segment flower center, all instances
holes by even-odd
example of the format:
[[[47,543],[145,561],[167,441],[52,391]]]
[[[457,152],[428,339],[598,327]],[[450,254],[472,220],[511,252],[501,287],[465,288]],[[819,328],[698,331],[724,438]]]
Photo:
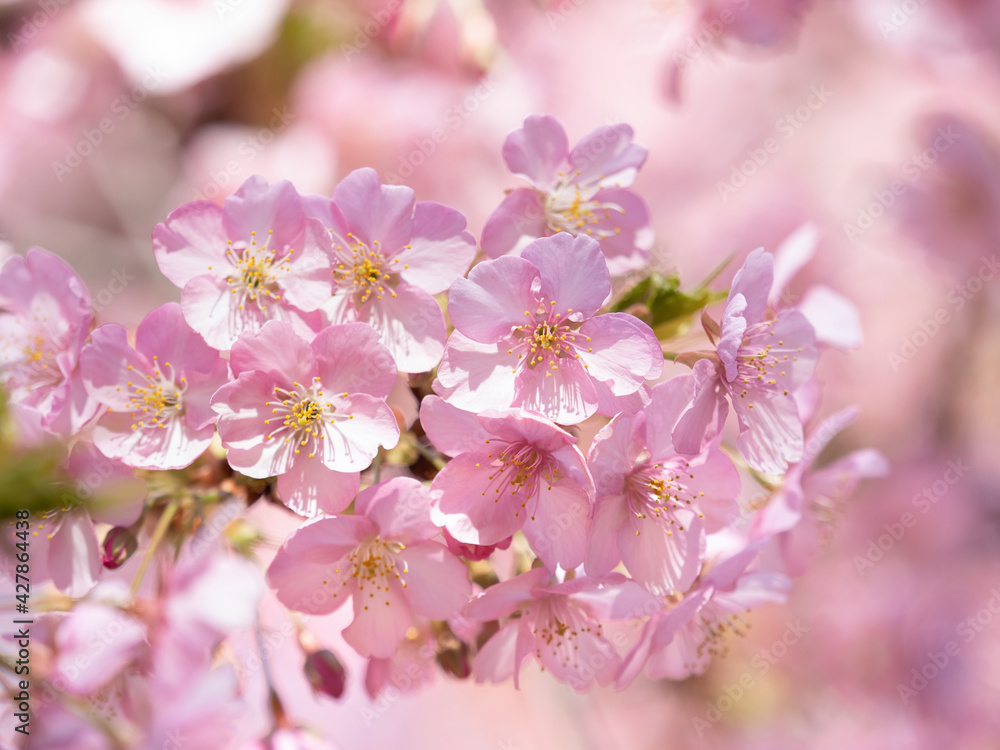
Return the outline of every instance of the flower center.
[[[544,208],[547,227],[554,232],[565,231],[574,235],[585,234],[599,240],[621,232],[620,227],[607,226],[613,219],[614,214],[625,214],[624,208],[616,204],[595,201],[594,196],[600,188],[584,186],[571,182],[573,176],[565,176],[544,198]],[[603,220],[606,226],[600,226]]]
[[[687,462],[678,461],[665,464],[643,464],[631,473],[626,480],[626,495],[628,507],[637,520],[652,519],[666,524],[668,536],[672,535],[672,530],[685,531],[686,527],[676,516],[677,510],[689,510],[697,513],[698,517],[704,517],[698,510],[697,500],[704,496],[703,492],[694,491],[687,486],[686,482],[693,478]],[[636,530],[636,536],[641,532]]]
[[[378,241],[374,241],[370,247],[350,232],[347,236],[350,244],[346,249],[340,245],[335,246],[337,261],[334,268],[334,276],[335,284],[340,292],[356,295],[356,304],[360,305],[366,302],[373,296],[381,300],[386,293],[393,297],[397,296],[392,287],[396,283],[394,265],[400,263],[398,258],[389,261],[384,255]]]
[[[802,347],[794,347],[786,344],[784,340],[777,338],[773,330],[774,320],[769,320],[751,326],[745,333],[737,354],[737,376],[729,385],[733,393],[744,399],[753,391],[759,393],[765,391],[786,396],[790,395],[790,373],[802,351]],[[753,403],[748,403],[748,408],[753,408]]]
[[[540,304],[537,312],[525,311],[528,321],[512,330],[513,345],[508,350],[508,354],[513,354],[516,348],[522,350],[518,355],[518,360],[525,360],[524,365],[531,369],[542,364],[547,371],[546,376],[551,377],[553,371],[557,371],[561,360],[566,358],[579,359],[576,349],[577,339],[582,338],[590,343],[590,338],[579,334],[579,324],[568,319],[574,310],[568,309],[565,317],[560,313],[544,309],[544,304]],[[584,370],[589,368],[584,364]]]
[[[402,572],[398,568],[396,557],[406,546],[400,542],[388,540],[376,536],[355,549],[348,557],[348,564],[353,567],[353,576],[358,590],[357,595],[364,609],[368,609],[368,600],[374,599],[379,591],[389,592],[391,579],[398,580],[404,589],[407,585],[403,575],[408,572],[404,563]],[[390,601],[386,597],[384,606],[390,606]]]
[[[270,430],[265,439],[270,440],[280,439],[294,448],[295,455],[305,450],[310,458],[314,457],[321,444],[326,442],[329,426],[339,421],[353,419],[352,415],[340,414],[330,397],[326,397],[320,378],[316,377],[309,386],[295,381],[290,389],[273,386],[274,399],[264,403],[270,408],[273,416],[263,421]]]
[[[487,487],[481,494],[484,498],[490,489],[493,489],[494,502],[498,503],[501,497],[520,495],[522,502],[515,510],[515,517],[519,517],[521,511],[526,509],[528,502],[535,498],[536,504],[543,482],[550,490],[552,485],[560,480],[557,464],[548,453],[539,451],[534,445],[526,443],[511,443],[487,455],[492,461]],[[530,517],[534,521],[534,510]]]
[[[5,385],[11,392],[21,388],[28,393],[39,388],[55,385],[62,381],[62,372],[55,363],[56,353],[67,348],[57,339],[53,341],[40,320],[36,317],[29,318],[23,315],[14,315],[15,325],[10,328],[16,332],[0,341],[0,359],[6,364],[1,370]]]
[[[130,389],[129,406],[133,416],[132,431],[141,428],[164,429],[170,421],[184,413],[183,393],[186,389],[186,379],[182,377],[178,381],[173,367],[169,361],[160,366],[157,355],[153,355],[153,372],[144,376],[144,384],[129,380],[126,386]],[[133,371],[133,367],[129,366],[128,370]]]
[[[251,232],[250,246],[234,249],[231,239],[225,253],[234,270],[227,278],[232,294],[236,296],[238,310],[242,310],[247,303],[255,304],[262,312],[267,310],[267,299],[281,300],[277,271],[287,271],[288,267],[276,260],[276,251],[268,247],[273,231],[268,230],[268,240],[262,245],[258,245],[255,231]],[[295,251],[289,248],[289,254]]]

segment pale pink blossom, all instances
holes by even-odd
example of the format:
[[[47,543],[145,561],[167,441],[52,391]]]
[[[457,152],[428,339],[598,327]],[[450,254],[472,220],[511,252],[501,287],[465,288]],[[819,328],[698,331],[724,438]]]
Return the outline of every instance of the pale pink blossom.
[[[531,183],[531,187],[511,190],[484,225],[482,240],[483,248],[490,259],[518,252],[533,240],[560,232],[591,237],[599,242],[611,273],[617,276],[640,267],[648,258],[653,239],[648,209],[640,197],[629,189],[647,156],[647,149],[632,143],[633,129],[625,124],[606,125],[595,129],[570,150],[565,131],[556,119],[548,115],[530,115],[522,127],[510,134],[503,145],[503,157],[509,171]]]
[[[662,350],[651,329],[632,315],[620,313],[597,314],[610,292],[610,276],[596,240],[561,233],[534,241],[517,257],[504,257],[478,264],[465,279],[457,279],[449,293],[449,314],[456,329],[450,338],[433,388],[452,405],[471,411],[515,407],[535,411],[560,424],[575,424],[600,411],[620,412],[625,402],[644,391],[646,379],[658,377],[662,369]]]
[[[463,276],[475,255],[476,241],[466,229],[466,220],[458,211],[431,201],[416,202],[413,190],[401,185],[382,185],[375,169],[363,168],[350,173],[335,189],[332,200],[312,195],[306,200],[310,214],[323,222],[332,235],[333,298],[323,309],[329,323],[361,321],[378,330],[382,341],[393,354],[401,372],[422,372],[432,370],[440,361],[447,333],[443,313],[433,295],[444,292],[454,280]]]
[[[0,378],[10,403],[19,409],[37,412],[37,421],[44,430],[68,437],[75,432],[95,414],[97,405],[90,401],[79,374],[78,362],[92,322],[91,299],[86,287],[70,266],[54,255],[39,248],[31,248],[24,257],[16,256],[7,259],[0,270]],[[24,420],[29,423],[36,420],[27,415]]]
[[[549,572],[543,568],[536,568],[516,577],[492,586],[466,606],[464,616],[470,620],[485,622],[509,618],[478,652],[473,664],[473,673],[477,682],[502,682],[512,677],[516,688],[519,683],[519,674],[524,661],[531,656],[557,679],[582,692],[590,690],[594,684],[607,685],[614,681],[619,671],[620,658],[614,646],[604,635],[602,621],[634,618],[647,614],[657,606],[657,599],[619,573],[597,578],[585,577],[561,583],[552,583]]]
[[[81,356],[81,371],[86,387],[94,400],[105,406],[93,432],[94,443],[101,452],[130,466],[148,469],[179,469],[190,465],[208,446],[214,434],[215,415],[209,406],[210,397],[228,380],[228,365],[187,323],[179,304],[167,303],[148,314],[137,328],[135,348],[130,347],[125,329],[116,324],[107,324],[94,331]]]
[[[593,481],[575,438],[545,418],[520,409],[485,411],[477,415],[461,410],[432,395],[423,399],[420,422],[433,444],[444,453],[455,457],[435,476],[432,485],[434,496],[431,519],[459,543],[471,545],[501,545],[520,529],[535,552],[553,572],[558,564],[569,570],[582,564],[594,493]]]
[[[767,306],[773,278],[773,256],[759,249],[751,253],[734,279],[720,325],[703,315],[706,331],[716,344],[716,351],[688,353],[679,357],[680,361],[693,362],[694,388],[688,408],[679,418],[672,434],[674,446],[683,454],[696,454],[721,437],[721,430],[731,401],[739,423],[738,450],[749,465],[758,471],[777,474],[801,459],[803,447],[802,425],[795,399],[796,391],[811,379],[817,357],[814,329],[798,310],[789,308],[773,311]]]
[[[256,333],[269,319],[291,322],[301,335],[311,336],[320,323],[316,310],[328,300],[331,288],[327,252],[329,238],[320,222],[306,217],[301,198],[290,182],[284,181],[269,185],[263,177],[254,174],[232,195],[226,198],[223,207],[203,200],[177,207],[153,232],[154,253],[161,272],[182,290],[182,305],[187,322],[215,349],[229,350],[242,333]]]
[[[705,550],[706,534],[723,529],[736,515],[740,478],[730,459],[714,445],[697,455],[681,456],[672,443],[671,430],[690,399],[693,377],[685,374],[652,388],[652,402],[635,416],[619,415],[596,436],[587,459],[597,485],[597,504],[587,550],[586,569],[590,575],[606,575],[622,561],[632,578],[656,594],[665,595],[686,590],[698,575]]]
[[[380,447],[392,448],[399,439],[399,426],[385,400],[398,376],[391,356],[371,327],[358,323],[328,326],[310,343],[298,336],[290,324],[271,320],[256,334],[242,336],[232,349],[231,366],[236,380],[218,389],[210,405],[218,414],[218,430],[231,467],[253,478],[278,477],[278,493],[291,508],[309,517],[320,512],[336,513],[348,506],[359,488],[359,473],[369,465]]]
[[[465,566],[435,539],[438,528],[430,521],[430,491],[413,478],[398,477],[361,491],[355,502],[355,515],[317,518],[307,522],[287,538],[268,569],[267,578],[281,602],[291,609],[312,614],[325,614],[337,610],[350,599],[353,603],[354,620],[343,632],[344,639],[363,657],[389,658],[395,653],[417,615],[441,621],[457,615],[472,592]]]

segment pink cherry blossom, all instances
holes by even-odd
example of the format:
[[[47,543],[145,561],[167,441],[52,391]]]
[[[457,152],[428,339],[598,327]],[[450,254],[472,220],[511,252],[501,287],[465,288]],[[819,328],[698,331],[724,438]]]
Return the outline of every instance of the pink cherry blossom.
[[[450,338],[434,386],[436,392],[457,407],[473,411],[495,408],[519,407],[535,411],[560,424],[575,424],[594,414],[602,406],[613,406],[644,389],[646,379],[658,377],[662,369],[662,349],[651,330],[635,317],[621,313],[596,314],[610,292],[610,277],[596,240],[561,233],[532,242],[519,257],[504,257],[478,264],[465,279],[457,279],[449,294],[449,313],[456,330]]]
[[[774,537],[790,576],[802,575],[819,553],[829,522],[837,518],[847,497],[853,493],[861,479],[887,476],[890,470],[888,462],[882,454],[872,448],[854,451],[821,468],[814,468],[815,461],[833,438],[856,420],[859,411],[854,408],[846,408],[817,423],[807,439],[802,460],[790,468],[782,486],[756,515],[750,531],[751,538]]]
[[[723,313],[721,327],[703,315],[707,333],[717,342],[715,352],[682,354],[679,360],[693,362],[694,389],[688,408],[680,417],[673,431],[673,443],[682,454],[694,454],[721,437],[721,430],[728,408],[726,396],[732,402],[740,427],[737,448],[750,466],[765,473],[783,473],[789,464],[801,460],[803,445],[802,425],[795,399],[796,391],[811,379],[817,356],[814,331],[802,313],[792,307],[771,313],[767,304],[773,278],[773,256],[759,249],[750,254],[741,270],[736,275]]]
[[[503,145],[503,159],[512,173],[527,180],[533,187],[511,190],[487,221],[483,231],[482,243],[488,257],[495,258],[522,250],[532,240],[561,232],[592,237],[599,242],[611,273],[617,276],[639,267],[648,260],[653,238],[648,209],[642,199],[628,188],[647,157],[647,149],[632,143],[633,129],[625,123],[598,127],[570,150],[565,131],[556,119],[548,115],[530,115],[522,128],[511,133]]]
[[[298,336],[289,323],[269,320],[257,334],[243,335],[232,348],[231,365],[236,380],[220,388],[210,402],[218,416],[218,431],[232,467],[250,477],[265,478],[278,475],[278,492],[291,509],[310,516],[322,511],[335,514],[349,505],[359,487],[359,476],[375,456],[380,446],[392,448],[400,438],[397,422],[385,400],[396,381],[397,372],[391,356],[371,327],[358,323],[328,326],[310,343]]]
[[[391,658],[413,623],[414,614],[442,621],[455,616],[468,600],[471,590],[465,566],[435,539],[438,530],[429,517],[430,491],[413,478],[398,477],[361,491],[355,502],[355,515],[312,519],[290,535],[276,555],[266,576],[283,604],[292,609],[313,614],[330,614],[352,598],[355,619],[343,632],[344,639],[363,657]]]
[[[187,322],[212,346],[220,350],[229,350],[241,334],[257,332],[267,320],[282,320],[294,324],[301,335],[311,335],[318,324],[318,315],[307,315],[329,299],[330,289],[328,250],[329,238],[319,222],[305,216],[302,200],[290,182],[282,181],[270,186],[259,174],[249,177],[233,195],[227,197],[222,208],[205,200],[186,204],[172,212],[163,223],[157,225],[153,233],[154,253],[161,272],[182,290],[182,305]]]
[[[476,252],[475,238],[465,230],[466,220],[458,211],[430,201],[416,202],[412,188],[381,184],[376,170],[365,168],[350,173],[335,189],[332,201],[315,195],[307,200],[310,214],[323,221],[332,234],[333,298],[323,309],[330,323],[361,321],[373,326],[393,355],[401,372],[427,372],[437,365],[445,348],[446,330],[443,312],[433,296],[446,290],[454,280],[464,275]]]
[[[81,356],[81,372],[91,397],[106,407],[94,430],[94,443],[101,452],[130,466],[148,469],[179,469],[190,465],[208,446],[214,434],[215,415],[209,407],[210,397],[228,378],[228,364],[185,321],[180,304],[169,303],[150,312],[137,328],[135,349],[129,345],[125,329],[116,324],[107,324],[94,331]]]
[[[75,432],[95,414],[97,405],[89,401],[77,367],[81,350],[89,333],[92,317],[90,294],[76,273],[61,259],[41,248],[31,248],[24,257],[15,256],[8,259],[0,269],[0,379],[12,406],[37,412],[39,425],[44,429],[66,437]],[[26,415],[28,422],[35,421]]]
[[[436,396],[425,397],[421,410],[421,423],[430,439],[443,452],[454,457],[433,480],[434,502],[431,513],[432,520],[463,545],[499,545],[520,530],[550,570],[575,568],[583,562],[586,537],[595,489],[583,455],[575,445],[576,439],[547,419],[523,410],[487,411],[477,415],[457,409]]]
[[[492,586],[466,606],[464,614],[468,619],[481,622],[511,618],[480,649],[473,663],[473,672],[477,682],[502,682],[512,677],[517,688],[522,664],[531,655],[556,678],[580,692],[590,691],[594,684],[607,685],[615,680],[620,666],[620,658],[614,646],[604,635],[601,621],[635,618],[647,614],[657,606],[657,599],[618,573],[598,578],[586,577],[560,583],[550,583],[550,573],[543,568],[536,568],[516,577]]]
[[[768,571],[746,571],[761,550],[764,542],[758,542],[720,560],[678,604],[664,599],[664,606],[654,612],[645,626],[640,640],[625,658],[617,683],[619,689],[628,685],[644,667],[650,679],[682,679],[705,672],[712,657],[725,655],[728,649],[725,641],[734,635],[744,636],[748,625],[742,618],[751,608],[765,602],[783,602],[790,583],[786,576]]]
[[[698,574],[704,554],[706,533],[724,528],[737,514],[736,498],[740,487],[739,477],[730,459],[715,446],[696,456],[680,456],[672,443],[671,430],[689,398],[693,377],[687,374],[653,387],[651,403],[635,416],[619,415],[596,436],[587,460],[597,484],[597,504],[587,552],[586,569],[591,576],[609,573],[621,560],[633,579],[658,595],[687,590]]]

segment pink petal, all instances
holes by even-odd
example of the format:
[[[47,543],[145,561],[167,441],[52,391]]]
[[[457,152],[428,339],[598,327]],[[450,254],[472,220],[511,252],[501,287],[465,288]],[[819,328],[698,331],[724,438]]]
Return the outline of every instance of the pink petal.
[[[355,593],[353,598],[354,620],[342,633],[343,639],[363,657],[388,658],[393,656],[414,620],[403,587],[393,579],[383,588],[368,586]]]
[[[656,378],[662,369],[663,356],[660,345],[652,331],[644,324],[633,316],[622,313],[609,313],[589,319],[580,329],[580,334],[591,340],[578,345],[579,360],[587,365],[590,376],[608,384],[615,396],[633,393],[641,387],[647,378]]]
[[[417,286],[401,283],[395,289],[393,295],[371,300],[367,306],[367,319],[362,313],[362,319],[373,327],[381,336],[381,341],[391,353],[400,372],[417,373],[430,371],[439,363],[444,351],[447,332],[443,311],[435,298]]]
[[[256,174],[248,178],[237,191],[225,199],[223,209],[223,223],[229,239],[240,240],[250,243],[253,237],[261,246],[266,243],[272,249],[281,251],[290,246],[297,250],[302,237],[305,219],[301,198],[288,180],[282,180],[269,185],[266,179]],[[251,232],[257,232],[254,238]]]
[[[473,662],[473,672],[477,683],[487,682],[496,683],[504,682],[516,673],[520,667],[517,657],[517,643],[522,623],[516,620],[507,624],[492,636],[478,652]]]
[[[218,352],[207,344],[186,322],[180,305],[172,302],[156,308],[145,317],[136,330],[136,350],[151,363],[155,356],[166,373],[170,369],[185,376],[188,372],[209,373],[219,360]]]
[[[803,432],[796,405],[792,398],[778,394],[751,394],[745,399],[733,398],[734,408],[740,423],[740,432],[737,442],[738,451],[752,468],[768,474],[780,474],[785,472],[789,464],[801,461],[803,446]]]
[[[721,336],[717,346],[718,356],[725,369],[726,378],[728,382],[734,381],[738,374],[737,355],[742,344],[745,333],[748,327],[746,314],[747,300],[741,295],[731,295],[725,307],[721,324]]]
[[[769,302],[775,307],[778,303],[783,293],[791,280],[812,258],[816,251],[819,240],[819,229],[816,224],[809,222],[801,226],[785,239],[774,253],[773,279]]]
[[[610,684],[617,676],[620,666],[620,658],[612,645],[602,637],[598,636],[591,631],[577,633],[575,638],[556,637],[550,642],[539,642],[539,661],[555,678],[564,682],[578,692],[585,692],[591,689],[595,680],[601,685]]]
[[[627,187],[633,183],[639,170],[645,161],[648,153],[644,147],[632,143],[633,131],[628,124],[617,124],[600,126],[579,141],[569,154],[569,164],[572,170],[578,171],[573,182],[583,185],[598,184],[602,186]]]
[[[358,393],[341,400],[336,422],[325,426],[326,439],[319,442],[322,460],[328,468],[342,472],[361,471],[369,466],[380,446],[390,450],[398,443],[400,431],[394,415],[383,399],[374,397],[364,393]]]
[[[680,417],[690,404],[695,378],[691,375],[679,375],[652,388],[650,402],[644,411],[646,415],[646,445],[654,461],[664,458],[676,456],[677,452],[674,447],[672,433]]]
[[[389,351],[379,343],[377,333],[369,326],[362,323],[347,323],[340,325],[327,327],[317,335],[312,347],[319,368],[318,372],[324,387],[334,392],[347,392],[352,395],[365,394],[383,399],[387,396],[395,383],[397,373],[395,364]]]
[[[602,576],[611,572],[621,562],[621,554],[618,547],[618,530],[628,524],[628,511],[624,495],[604,495],[597,502],[587,544],[584,563],[588,576]]]
[[[564,319],[571,314],[573,320],[580,321],[593,317],[611,292],[611,285],[606,263],[597,242],[584,235],[574,237],[565,232],[560,232],[550,237],[543,237],[529,244],[522,252],[521,257],[536,266],[541,281],[540,292],[547,301],[556,303],[552,306],[554,312],[561,313]]]
[[[458,542],[481,545],[495,544],[504,540],[522,527],[528,516],[528,511],[522,507],[523,494],[509,494],[508,487],[489,477],[496,472],[485,453],[464,453],[452,460],[434,478],[432,486],[435,493],[435,502],[430,515],[434,523],[445,527]]]
[[[808,290],[797,307],[814,329],[817,343],[826,345],[842,350],[858,348],[863,344],[863,336],[858,308],[844,296],[824,285],[815,285]]]
[[[153,248],[155,258],[161,272],[175,285],[182,288],[192,279],[202,275],[225,276],[230,267],[225,254],[229,238],[223,224],[223,209],[210,201],[198,201],[183,205],[168,214],[164,223],[157,224],[153,232]]]
[[[695,514],[678,511],[674,514],[684,526],[684,532],[652,518],[639,520],[633,519],[631,524],[619,528],[618,545],[622,555],[622,560],[632,577],[652,592],[661,595],[669,595],[673,590],[684,591],[689,588],[698,575],[704,554],[705,542],[703,525]]]
[[[728,411],[728,405],[717,370],[712,361],[703,359],[696,362],[692,370],[694,388],[690,406],[679,418],[672,432],[673,445],[680,455],[696,455],[720,438]]]
[[[106,324],[93,331],[90,343],[81,351],[80,368],[86,389],[94,399],[114,409],[125,410],[130,408],[130,398],[126,383],[134,379],[140,382],[151,369],[149,363],[130,346],[125,329],[117,324]]]
[[[355,505],[355,513],[369,518],[376,526],[381,537],[388,538],[406,543],[408,549],[411,542],[431,539],[437,535],[438,529],[430,520],[431,495],[429,489],[413,477],[396,477],[365,489],[358,495]]]
[[[404,594],[413,611],[420,615],[437,620],[445,620],[456,616],[468,602],[473,591],[465,564],[453,555],[440,543],[425,541],[407,545],[405,549],[397,555],[397,567],[405,583]]]
[[[482,343],[492,343],[508,337],[514,328],[525,323],[526,312],[533,313],[539,304],[532,288],[538,283],[538,271],[531,263],[520,258],[504,257],[484,262],[474,267],[467,279],[456,279],[449,293],[449,314],[456,329],[469,338]]]
[[[203,336],[208,345],[221,351],[229,350],[242,335],[255,333],[282,308],[274,304],[270,306],[271,315],[266,315],[254,304],[245,305],[240,309],[225,278],[205,276],[200,276],[189,280],[182,290],[181,303],[185,318],[193,329]]]
[[[514,189],[507,194],[499,205],[487,219],[482,232],[481,243],[486,256],[492,259],[511,254],[519,254],[522,249],[533,240],[550,234],[544,207],[543,196],[535,190],[527,188]]]
[[[537,412],[557,423],[569,425],[581,422],[594,414],[597,407],[597,394],[591,377],[581,364],[581,360],[565,359],[557,371],[551,372],[539,367],[533,369],[523,368],[518,372],[515,383],[516,391],[513,405]]]
[[[62,514],[58,530],[53,534],[48,554],[48,568],[54,584],[61,592],[72,598],[84,597],[94,586],[101,572],[101,557],[94,527],[87,512],[81,508],[75,508]]]
[[[524,523],[523,531],[532,548],[550,570],[555,570],[558,564],[565,570],[574,569],[584,562],[591,507],[590,500],[585,489],[568,479],[556,483],[549,487],[542,485],[536,512]]]
[[[505,140],[502,151],[504,161],[511,173],[524,178],[530,182],[537,188],[544,191],[553,183],[568,154],[568,141],[565,131],[554,117],[547,115],[531,115],[525,119],[523,128],[513,131]]]
[[[281,264],[282,273],[277,272],[282,300],[302,311],[310,311],[317,310],[328,301],[333,291],[331,260],[327,250],[331,242],[329,234],[320,222],[314,219],[307,219],[301,245],[294,247],[294,252],[284,258]]]
[[[550,420],[536,413],[522,409],[510,408],[512,409],[483,411],[480,415],[479,420],[483,428],[492,436],[508,442],[526,441],[533,444],[543,451],[552,452],[575,445],[576,439],[560,428]],[[477,446],[477,450],[481,450],[483,446]]]
[[[592,200],[611,207],[597,213],[589,227],[593,235],[600,237],[600,246],[606,260],[611,277],[620,276],[643,267],[648,261],[654,242],[654,236],[649,209],[643,200],[630,189],[607,189],[596,192]]]
[[[504,344],[483,344],[472,340],[456,331],[449,338],[433,390],[455,407],[473,411],[509,407],[515,400],[516,369],[519,363],[518,354],[509,354]]]
[[[462,410],[446,402],[438,396],[430,395],[422,400],[420,410],[420,423],[431,443],[440,451],[449,456],[454,456],[467,451],[480,451],[491,435],[482,426],[478,417],[474,413]]]
[[[270,373],[275,380],[284,385],[290,385],[293,381],[306,382],[318,372],[310,345],[298,335],[290,324],[282,321],[268,321],[259,331],[242,337],[233,346],[230,358],[233,374],[236,378],[246,372],[255,371]]]
[[[218,358],[210,371],[206,374],[190,373],[187,377],[187,387],[183,394],[184,406],[184,419],[191,428],[197,430],[213,426],[217,420],[217,415],[210,405],[211,399],[220,387],[229,382],[230,376],[228,363],[224,359]]]
[[[358,472],[344,473],[327,468],[317,457],[310,460],[301,460],[293,462],[289,470],[279,476],[277,483],[278,493],[285,505],[294,512],[309,518],[322,514],[336,514],[348,507],[360,488],[360,476]]]
[[[71,615],[61,620],[55,632],[54,641],[56,656],[53,676],[61,682],[61,687],[76,695],[87,696],[117,677],[124,668],[142,655],[142,647],[146,640],[146,629],[134,618],[115,608],[83,600],[75,606]]]
[[[133,428],[142,417],[141,413],[109,412],[100,418],[94,430],[93,437],[95,445],[108,457],[118,459],[130,467],[154,470],[175,470],[185,468],[195,461],[208,447],[214,435],[213,425],[198,429],[192,428],[183,417],[168,418],[163,428],[144,425]]]
[[[413,235],[407,246],[397,254],[401,263],[410,266],[400,271],[401,278],[409,284],[414,284],[430,294],[437,294],[448,289],[457,278],[464,276],[476,253],[476,242],[472,234],[466,231],[466,218],[456,210],[438,203],[426,201],[416,203],[413,218]]]
[[[748,324],[753,324],[764,320],[767,310],[768,299],[773,284],[774,270],[774,257],[759,247],[749,254],[743,266],[734,276],[727,304],[740,294],[747,302],[744,316]]]
[[[480,596],[467,604],[463,614],[468,619],[479,622],[487,622],[511,615],[519,609],[522,604],[533,599],[532,591],[549,583],[550,573],[543,568],[534,568],[523,574],[491,586]]]
[[[334,202],[341,211],[353,233],[371,247],[376,240],[381,244],[383,252],[394,253],[408,243],[413,233],[414,195],[412,189],[404,186],[382,185],[377,172],[370,168],[362,168],[352,172],[339,183],[334,191]]]

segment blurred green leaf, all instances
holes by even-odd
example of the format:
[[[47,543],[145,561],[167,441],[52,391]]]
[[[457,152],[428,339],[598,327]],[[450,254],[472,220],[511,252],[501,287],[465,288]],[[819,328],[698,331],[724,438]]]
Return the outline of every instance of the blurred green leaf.
[[[728,291],[714,292],[701,285],[687,293],[680,290],[680,278],[675,275],[666,276],[653,272],[622,296],[611,308],[613,312],[627,312],[647,322],[661,341],[681,335],[689,330],[695,314],[705,307],[727,297]]]

